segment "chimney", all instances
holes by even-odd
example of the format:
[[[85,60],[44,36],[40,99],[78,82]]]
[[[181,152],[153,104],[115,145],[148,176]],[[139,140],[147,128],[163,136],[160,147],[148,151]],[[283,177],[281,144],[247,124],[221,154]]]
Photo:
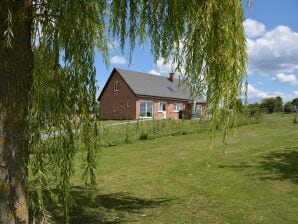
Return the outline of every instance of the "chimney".
[[[169,75],[169,80],[172,82],[174,82],[175,78],[175,73],[174,72],[170,72]]]

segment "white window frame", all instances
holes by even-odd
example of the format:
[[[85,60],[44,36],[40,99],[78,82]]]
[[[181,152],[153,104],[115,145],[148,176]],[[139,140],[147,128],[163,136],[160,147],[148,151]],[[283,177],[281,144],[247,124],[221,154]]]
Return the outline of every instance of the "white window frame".
[[[130,107],[130,101],[128,99],[126,102],[126,106],[127,108]]]
[[[159,101],[158,104],[158,112],[166,112],[167,110],[167,102],[163,101]],[[162,106],[160,105],[165,104],[165,110],[162,110],[164,109],[160,107]]]
[[[115,81],[114,84],[114,92],[118,92],[119,90],[119,81]]]
[[[124,106],[124,100],[121,100],[121,108],[125,107]]]
[[[177,103],[173,103],[173,112],[178,112],[182,110],[184,110],[184,104],[183,103],[179,103],[175,102]]]
[[[199,104],[196,104],[194,108],[195,108],[194,115],[200,117],[202,117],[203,113],[203,105]]]
[[[140,113],[139,116],[141,118],[153,118],[154,106],[154,105],[153,101],[147,100],[140,100],[139,107],[140,108],[139,113]],[[146,108],[145,106],[146,110],[145,108],[146,113],[145,111],[145,116],[141,116],[141,103],[144,102],[146,103]],[[152,115],[151,117],[147,116],[148,111],[147,108],[148,108],[147,104],[148,102],[152,103],[152,108],[151,115]]]

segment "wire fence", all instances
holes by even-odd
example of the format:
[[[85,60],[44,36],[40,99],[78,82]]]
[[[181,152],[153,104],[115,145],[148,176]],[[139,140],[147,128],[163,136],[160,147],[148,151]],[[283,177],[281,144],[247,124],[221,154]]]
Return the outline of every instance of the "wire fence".
[[[249,113],[269,114],[276,113],[284,114],[297,113],[298,111],[298,106],[286,107],[259,107],[251,106],[252,105],[245,107],[240,111],[242,112],[247,111]]]
[[[133,122],[132,121],[120,122],[113,125],[109,124],[105,125],[102,121],[99,129],[100,135],[100,145],[106,147],[115,146],[121,144],[152,139],[169,136],[173,136],[204,133],[209,131],[211,127],[207,120],[203,118],[204,119],[192,119],[184,120],[186,119],[171,120],[167,119],[161,120],[137,120]],[[260,123],[263,117],[258,114],[250,115],[242,113],[238,115],[237,124],[239,126]]]

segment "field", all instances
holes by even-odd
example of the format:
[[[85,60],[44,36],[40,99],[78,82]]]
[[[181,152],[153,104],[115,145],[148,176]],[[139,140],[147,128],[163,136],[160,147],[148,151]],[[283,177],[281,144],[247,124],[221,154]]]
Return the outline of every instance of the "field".
[[[204,132],[199,134],[176,135],[118,145],[113,147],[103,147],[98,157],[97,190],[93,196],[84,193],[81,178],[81,170],[77,169],[73,182],[75,186],[72,192],[75,204],[71,211],[71,223],[149,223],[204,223],[271,223],[298,223],[298,124],[292,124],[293,115],[273,115],[265,117],[262,123],[238,127],[236,137],[230,137],[227,149],[227,154],[223,154],[222,135],[219,131],[215,139],[213,151],[208,150],[208,134]],[[57,222],[61,221],[58,211],[55,218]],[[78,169],[81,165],[79,159],[75,161]]]

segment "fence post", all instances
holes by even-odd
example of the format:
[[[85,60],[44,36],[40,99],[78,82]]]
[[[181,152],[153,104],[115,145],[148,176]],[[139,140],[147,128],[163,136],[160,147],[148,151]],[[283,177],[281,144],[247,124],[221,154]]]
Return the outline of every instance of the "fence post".
[[[297,123],[297,119],[298,107],[297,105],[294,106],[295,116],[293,122],[293,123]]]

